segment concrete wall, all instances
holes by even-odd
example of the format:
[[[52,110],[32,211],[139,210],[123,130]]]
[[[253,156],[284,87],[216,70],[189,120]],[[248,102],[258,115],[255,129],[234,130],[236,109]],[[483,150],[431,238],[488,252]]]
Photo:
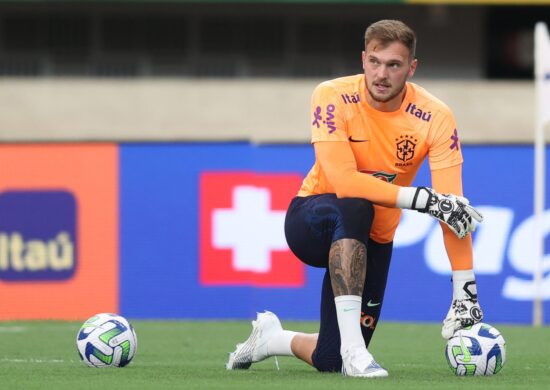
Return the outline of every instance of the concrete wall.
[[[308,142],[310,117],[309,104],[312,90],[320,80],[236,79],[74,79],[17,79],[0,79],[0,142],[24,141],[65,141],[88,140],[141,141],[250,140],[256,142]],[[452,80],[414,80],[447,103],[455,111],[463,143],[517,143],[532,142],[534,121],[534,86],[532,82],[499,82]]]

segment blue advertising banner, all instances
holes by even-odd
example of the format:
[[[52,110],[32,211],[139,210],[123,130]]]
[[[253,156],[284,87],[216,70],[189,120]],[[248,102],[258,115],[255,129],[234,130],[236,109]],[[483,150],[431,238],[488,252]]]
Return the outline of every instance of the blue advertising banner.
[[[273,145],[261,146],[244,143],[156,144],[124,144],[120,146],[120,311],[131,318],[225,318],[253,318],[256,311],[271,310],[285,319],[318,319],[320,287],[324,270],[307,267],[293,257],[285,242],[283,228],[285,209],[313,163],[313,151],[311,145]],[[531,321],[532,300],[535,292],[532,280],[535,263],[533,239],[533,148],[528,146],[464,146],[464,190],[469,200],[485,214],[485,220],[474,234],[474,254],[479,297],[487,322],[527,323]],[[384,320],[415,321],[441,321],[448,309],[452,294],[449,265],[442,242],[440,228],[432,219],[416,212],[405,212],[394,242],[394,251],[382,316]],[[543,294],[546,312],[550,311],[550,255],[546,255],[544,262]],[[415,185],[430,185],[429,171],[426,163],[417,176]],[[544,216],[545,236],[550,237],[550,210]]]

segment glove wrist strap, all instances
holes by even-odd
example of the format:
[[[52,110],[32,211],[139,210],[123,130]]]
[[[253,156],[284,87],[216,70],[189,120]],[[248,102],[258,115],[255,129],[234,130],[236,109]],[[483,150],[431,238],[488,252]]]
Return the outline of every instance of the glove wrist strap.
[[[411,209],[426,212],[430,204],[429,200],[432,195],[428,189],[424,187],[400,187],[397,198],[396,203],[397,208]]]
[[[461,300],[468,299],[477,300],[477,288],[475,279],[475,275],[473,270],[456,270],[452,272],[453,294],[453,300]]]

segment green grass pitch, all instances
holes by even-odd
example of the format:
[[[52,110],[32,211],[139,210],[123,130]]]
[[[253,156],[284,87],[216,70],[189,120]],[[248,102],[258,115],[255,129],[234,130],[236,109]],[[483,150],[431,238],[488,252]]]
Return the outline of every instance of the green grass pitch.
[[[44,389],[48,390],[71,389],[257,389],[359,389],[374,388],[427,389],[548,389],[550,372],[550,327],[537,328],[497,325],[507,341],[507,362],[502,371],[494,377],[455,377],[449,369],[443,354],[445,342],[439,335],[439,326],[434,324],[380,323],[370,348],[377,359],[389,372],[389,378],[377,379],[343,378],[339,373],[322,374],[294,358],[279,358],[280,371],[277,371],[273,358],[254,365],[247,371],[226,371],[224,367],[228,352],[233,350],[235,344],[247,338],[251,327],[249,321],[131,321],[136,330],[139,342],[137,354],[129,366],[121,369],[96,369],[85,366],[79,359],[76,349],[75,338],[81,323],[63,322],[0,322],[0,389]],[[316,332],[317,324],[310,322],[283,322],[286,328],[309,332]]]

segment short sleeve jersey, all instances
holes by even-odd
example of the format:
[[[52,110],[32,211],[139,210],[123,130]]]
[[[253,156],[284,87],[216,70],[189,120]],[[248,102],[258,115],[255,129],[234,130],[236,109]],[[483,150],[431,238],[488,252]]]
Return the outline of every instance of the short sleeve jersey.
[[[364,74],[335,79],[321,83],[315,90],[312,97],[312,138],[311,142],[348,142],[354,154],[358,171],[372,175],[382,180],[401,186],[410,186],[424,159],[428,157],[431,170],[443,169],[463,163],[455,120],[451,111],[445,104],[416,84],[408,82],[404,99],[399,109],[392,112],[381,112],[368,105]],[[370,237],[377,242],[384,243],[392,241],[401,215],[401,210],[375,205],[375,217],[371,230]],[[304,180],[298,196],[304,196],[335,192],[325,175],[318,161],[317,160]]]

